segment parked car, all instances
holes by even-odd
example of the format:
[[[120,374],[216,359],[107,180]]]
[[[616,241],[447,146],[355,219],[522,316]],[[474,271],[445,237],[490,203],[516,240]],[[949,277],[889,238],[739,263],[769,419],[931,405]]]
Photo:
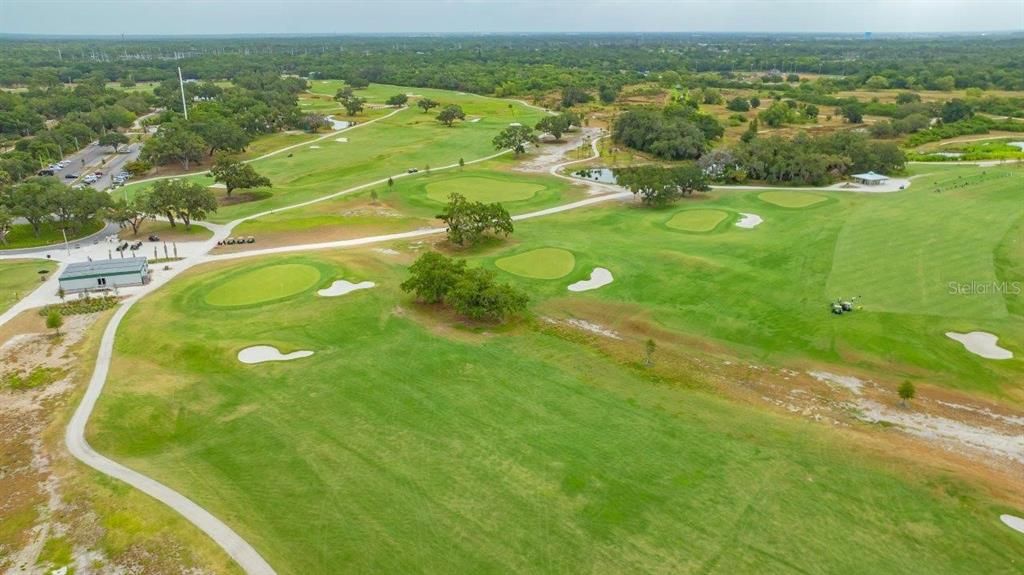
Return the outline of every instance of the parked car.
[[[409,168],[407,171],[407,173],[413,174],[411,173],[417,173],[419,170],[416,168]]]
[[[149,241],[154,242],[160,241],[160,237],[154,234],[153,234],[148,237],[148,239]]]
[[[64,175],[65,179],[76,179],[80,176],[77,174],[72,174],[74,173],[70,174],[66,174],[65,177]],[[52,174],[53,173],[49,174],[52,175]]]

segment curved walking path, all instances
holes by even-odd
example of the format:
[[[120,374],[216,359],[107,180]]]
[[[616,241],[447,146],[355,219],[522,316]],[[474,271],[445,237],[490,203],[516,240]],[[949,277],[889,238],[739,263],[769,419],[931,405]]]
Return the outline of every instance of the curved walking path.
[[[199,252],[176,263],[172,273],[159,276],[124,301],[112,316],[103,333],[95,367],[82,400],[73,414],[65,433],[65,442],[72,455],[90,467],[133,486],[168,506],[208,535],[249,575],[274,575],[275,571],[259,552],[226,524],[195,502],[160,482],[114,461],[92,449],[85,436],[87,424],[106,383],[110,368],[118,328],[126,315],[135,303],[191,267],[212,261],[220,261],[280,253],[356,246],[441,233],[445,228],[430,228],[401,233],[314,244],[304,244],[214,256],[209,253],[219,241],[229,236],[233,228],[246,220],[323,201],[385,182],[386,178],[346,189],[317,199],[244,217],[225,225],[214,225],[196,222],[214,231],[213,237],[202,242]],[[523,220],[570,210],[606,201],[630,197],[629,192],[616,192],[517,216],[512,219]],[[465,164],[482,162],[507,154],[508,150],[470,161]],[[595,140],[592,144],[592,159],[598,155]],[[460,166],[456,163],[435,170],[451,169]],[[407,177],[412,174],[402,173],[391,178]],[[13,315],[0,320],[1,325]],[[576,160],[555,167],[582,161]],[[45,290],[45,285],[35,291]]]

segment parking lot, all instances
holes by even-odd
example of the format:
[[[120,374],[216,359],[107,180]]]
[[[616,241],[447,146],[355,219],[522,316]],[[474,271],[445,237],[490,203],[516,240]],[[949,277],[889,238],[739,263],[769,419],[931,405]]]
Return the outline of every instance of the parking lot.
[[[93,142],[81,150],[72,154],[61,161],[62,166],[58,164],[53,165],[53,175],[60,178],[69,185],[85,184],[99,190],[108,190],[115,182],[115,177],[124,170],[124,166],[138,158],[142,147],[138,142],[130,144],[117,153],[112,153],[109,146],[101,146]]]

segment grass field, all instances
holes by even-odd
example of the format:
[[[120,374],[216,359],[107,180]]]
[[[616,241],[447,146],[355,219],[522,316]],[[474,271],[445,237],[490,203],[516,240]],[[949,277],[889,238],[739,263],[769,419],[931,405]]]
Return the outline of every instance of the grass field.
[[[722,210],[700,209],[686,209],[678,212],[669,219],[665,225],[673,229],[690,232],[708,232],[713,230],[721,223],[729,218],[730,214]]]
[[[712,341],[765,362],[852,365],[895,379],[904,378],[1001,395],[1019,391],[1010,383],[1024,380],[1024,296],[1010,293],[951,294],[950,284],[1021,282],[1024,265],[1024,174],[1019,167],[913,166],[912,171],[928,171],[903,192],[891,194],[821,193],[797,196],[828,199],[827,209],[781,207],[763,200],[766,193],[755,190],[716,191],[663,210],[608,205],[518,223],[513,247],[482,256],[482,262],[501,271],[501,258],[538,248],[564,248],[576,254],[576,269],[565,281],[583,280],[595,265],[609,268],[616,282],[588,294],[568,296],[563,282],[537,281],[505,273],[543,303],[544,313],[573,315],[587,311],[591,320],[603,325],[634,324],[639,316],[650,329],[668,329]],[[663,225],[680,207],[754,213],[765,221],[752,231],[729,226],[714,234],[679,234]],[[992,331],[1016,358],[998,363],[973,356],[942,335],[947,331]],[[836,298],[859,296],[864,310],[837,318],[828,313],[828,304]]]
[[[7,243],[0,245],[0,254],[6,249],[17,249],[62,244],[65,237],[55,221],[42,224],[38,237],[29,224],[15,224],[7,237]],[[104,226],[103,221],[94,221],[86,225],[77,233],[68,233],[67,241],[72,242],[100,231]]]
[[[204,302],[217,307],[240,307],[285,299],[293,295],[307,291],[323,279],[320,270],[316,267],[305,264],[281,264],[262,267],[247,271],[236,276],[230,275],[225,276],[224,281],[205,295]]]
[[[571,251],[557,248],[539,248],[499,259],[495,262],[496,266],[505,271],[523,277],[538,279],[555,279],[563,277],[571,272],[575,266],[575,258]]]
[[[280,154],[254,163],[255,167],[273,181],[272,196],[260,201],[237,204],[222,208],[209,219],[215,222],[226,222],[240,217],[313,199],[356,185],[402,173],[412,167],[426,171],[427,167],[455,164],[462,158],[468,161],[495,153],[491,140],[502,128],[515,121],[532,123],[541,117],[541,112],[516,103],[500,100],[441,91],[417,91],[430,93],[444,104],[458,102],[467,113],[482,117],[479,122],[458,123],[453,127],[445,127],[435,120],[435,113],[426,114],[414,107],[399,112],[392,116],[338,135],[348,139],[343,143],[329,137],[313,146],[301,147],[288,154]],[[371,100],[385,98],[401,88],[375,85],[359,93]],[[124,187],[129,194],[150,184],[143,183]]]
[[[279,573],[378,572],[565,572],[844,573],[889,572],[947,573],[1012,571],[1024,550],[1024,540],[998,522],[998,514],[1009,510],[978,489],[942,472],[878,458],[828,428],[748,408],[690,388],[652,383],[642,368],[616,362],[538,326],[482,333],[442,327],[397,290],[405,269],[366,252],[286,257],[198,268],[140,302],[129,314],[117,340],[112,375],[89,430],[89,441],[99,450],[178,489],[229,523],[260,550]],[[376,281],[379,287],[338,298],[320,298],[310,289],[283,300],[240,308],[222,308],[204,302],[225,283],[270,266],[298,265],[333,270],[316,285],[324,288],[336,276]],[[591,234],[578,245],[611,262],[618,281],[596,294],[667,290],[657,277],[629,267],[645,250],[614,252],[604,242],[630,247],[621,237],[663,216],[623,207],[562,217],[548,234],[579,242],[580,221],[611,224],[607,234]],[[729,234],[695,236],[690,247],[647,249],[682,276],[666,296],[689,300],[704,293],[674,251],[725,241]],[[300,362],[246,367],[235,359],[237,351],[255,343],[316,352]],[[770,237],[784,211],[779,209],[753,234],[773,250],[786,243]],[[531,224],[523,243],[529,245],[544,226]],[[730,259],[738,267],[751,266],[738,254]],[[565,283],[522,279],[534,286]],[[759,202],[750,194],[729,199]],[[820,209],[799,213],[821,218]],[[664,298],[652,298],[660,314]]]
[[[52,273],[57,267],[55,262],[42,260],[5,260],[0,262],[0,313],[5,311],[30,292],[36,289],[41,283],[39,271],[44,270]]]
[[[825,202],[827,198],[821,195],[800,192],[788,191],[767,191],[759,194],[758,198],[766,202],[779,206],[789,208],[802,208]]]
[[[451,194],[457,193],[465,196],[468,200],[488,203],[495,202],[515,202],[532,198],[537,192],[546,188],[542,185],[480,176],[467,176],[432,181],[426,184],[427,197],[441,204],[447,203]]]
[[[512,171],[513,158],[505,156],[479,164],[430,174],[422,173],[414,177],[396,179],[392,188],[384,184],[352,194],[303,207],[261,217],[245,222],[236,228],[237,235],[257,235],[262,242],[297,243],[392,233],[441,224],[435,218],[452,190],[468,194],[469,199],[476,201],[500,201],[510,213],[515,214],[542,209],[583,197],[585,192],[565,180],[547,175],[530,175]],[[371,201],[371,192],[377,192],[378,201]]]

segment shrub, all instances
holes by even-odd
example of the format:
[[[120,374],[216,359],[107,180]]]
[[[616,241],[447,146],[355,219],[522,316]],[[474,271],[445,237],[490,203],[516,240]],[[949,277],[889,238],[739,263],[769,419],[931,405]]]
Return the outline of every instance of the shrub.
[[[437,252],[426,252],[410,268],[411,276],[400,286],[403,291],[414,293],[419,301],[427,303],[444,303],[465,317],[475,320],[500,322],[526,309],[528,298],[525,292],[508,284],[502,284],[495,281],[493,272],[480,268],[468,269],[465,261],[447,257]]]

